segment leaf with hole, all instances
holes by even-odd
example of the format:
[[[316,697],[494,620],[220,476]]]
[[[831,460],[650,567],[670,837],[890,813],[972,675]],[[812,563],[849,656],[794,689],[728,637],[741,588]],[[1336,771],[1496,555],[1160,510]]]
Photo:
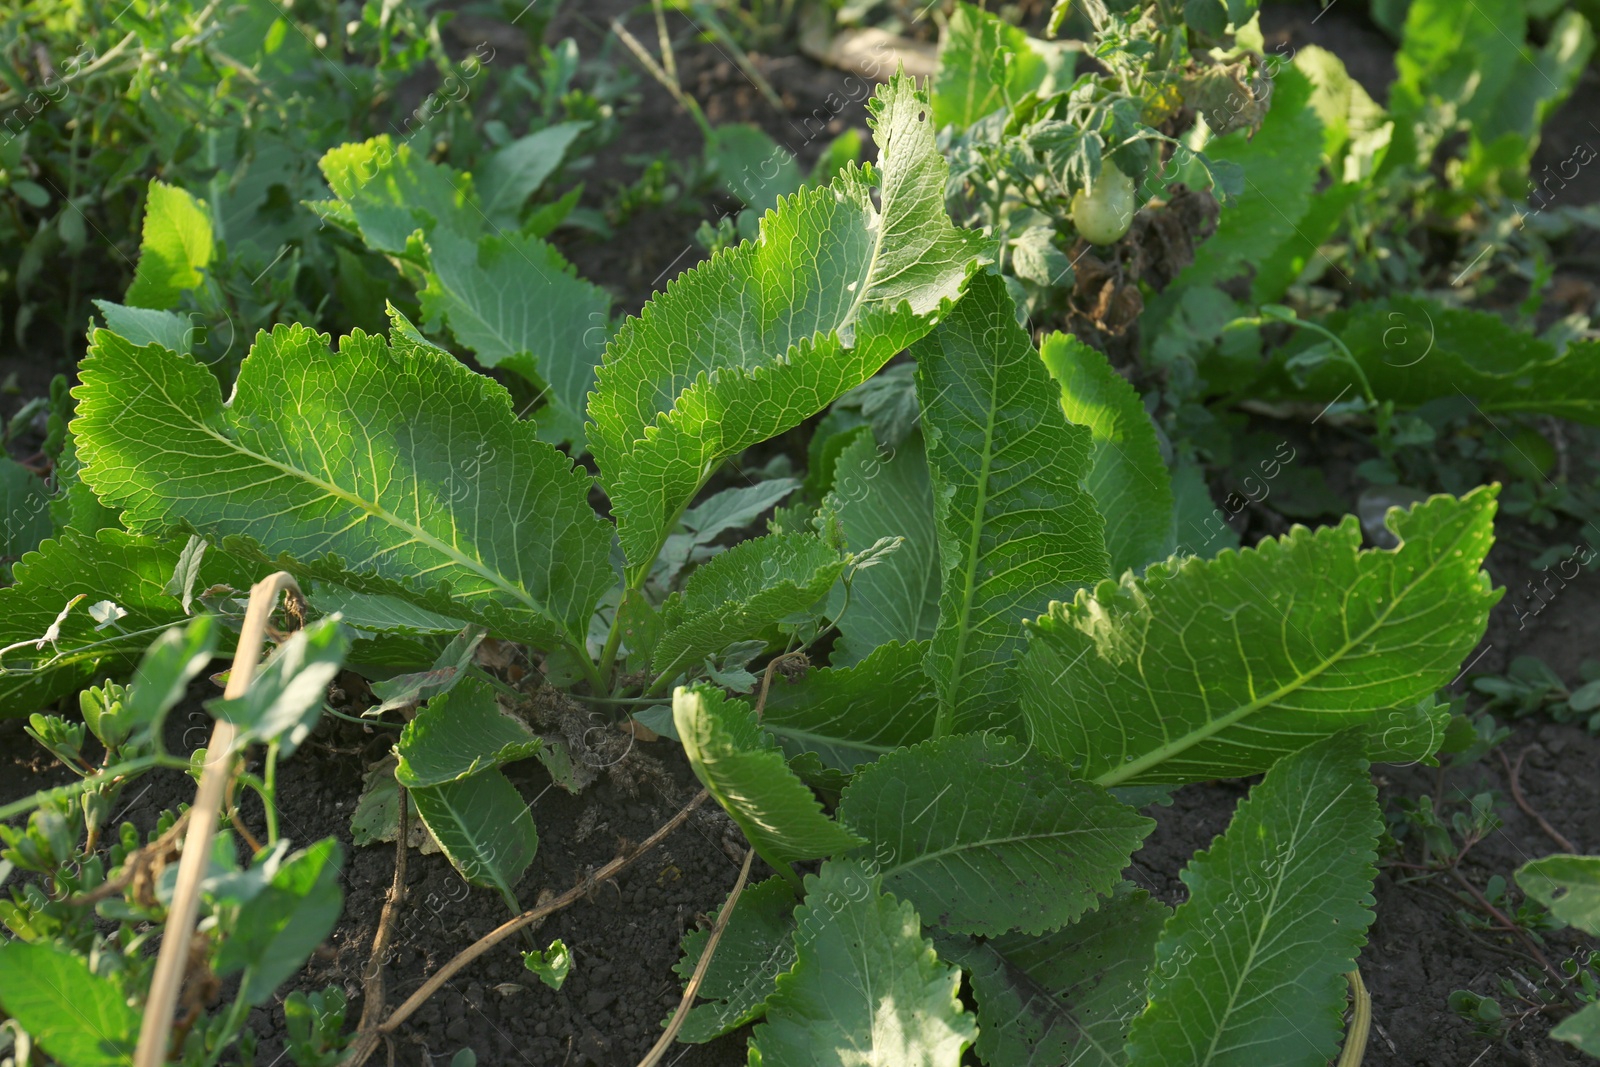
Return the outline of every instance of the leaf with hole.
[[[1483,486],[1460,499],[1438,496],[1387,519],[1400,547],[1364,550],[1356,518],[1317,531],[1297,527],[1282,539],[1266,538],[1255,548],[1152,565],[1144,576],[1104,582],[1030,622],[1028,648],[1022,662],[1022,707],[1034,744],[1068,762],[1075,774],[1103,785],[1181,783],[1257,773],[1312,742],[1347,727],[1388,723],[1387,709],[1410,707],[1449,683],[1484,632],[1489,608],[1500,598],[1479,568],[1491,541],[1496,488]]]

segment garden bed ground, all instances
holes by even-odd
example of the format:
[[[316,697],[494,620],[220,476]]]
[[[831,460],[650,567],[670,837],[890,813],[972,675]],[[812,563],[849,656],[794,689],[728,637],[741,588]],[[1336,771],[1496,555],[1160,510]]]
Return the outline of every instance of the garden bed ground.
[[[730,820],[708,804],[667,841],[587,899],[549,919],[534,935],[541,944],[559,936],[575,953],[573,975],[558,994],[524,971],[512,942],[465,969],[401,1030],[395,1063],[445,1062],[459,1048],[472,1047],[483,1065],[630,1065],[639,1061],[679,994],[672,968],[682,932],[720,902],[737,876],[739,837]],[[1575,1051],[1547,1039],[1548,1022],[1536,1019],[1501,1040],[1475,1033],[1445,1002],[1456,988],[1492,995],[1517,961],[1508,938],[1465,931],[1455,914],[1460,905],[1444,877],[1407,885],[1390,869],[1377,883],[1378,917],[1361,965],[1373,995],[1376,1025],[1365,1062],[1372,1065],[1554,1065],[1580,1062]],[[283,826],[297,844],[335,835],[346,845],[344,917],[326,945],[288,989],[339,985],[351,997],[350,1020],[360,1015],[361,979],[395,859],[392,846],[356,849],[350,844],[349,819],[367,764],[384,752],[393,734],[327,721],[280,774]],[[542,842],[520,889],[524,904],[563,890],[665,821],[696,788],[676,745],[642,743],[585,794],[570,797],[531,760],[509,770],[531,804]],[[755,59],[784,99],[785,113],[774,112],[728,58],[708,45],[679,55],[685,85],[706,104],[712,121],[754,120],[808,163],[835,132],[866,123],[859,83],[798,56]],[[391,1005],[406,996],[449,957],[503,920],[506,910],[493,893],[466,887],[441,855],[413,855],[387,983]],[[1491,572],[1511,590],[1496,610],[1472,671],[1501,671],[1516,654],[1537,653],[1565,679],[1575,678],[1585,657],[1600,658],[1600,577],[1585,574],[1521,629],[1515,609],[1535,552],[1503,542],[1490,559]],[[1526,751],[1521,785],[1529,802],[1582,849],[1600,851],[1600,737],[1532,717],[1517,723],[1502,750],[1514,760]],[[712,197],[642,213],[610,242],[568,242],[566,249],[584,275],[611,288],[626,312],[704,255],[691,236],[701,217],[730,206]],[[1504,826],[1477,847],[1462,871],[1477,887],[1556,847],[1511,800],[1505,769],[1495,754],[1444,775],[1427,768],[1379,768],[1385,808],[1426,793],[1447,806],[1492,789]],[[1129,875],[1171,904],[1184,898],[1178,872],[1190,854],[1221,832],[1248,783],[1230,782],[1181,789],[1170,807],[1153,809],[1161,826],[1136,858]],[[586,178],[592,202],[635,172],[619,160],[663,151],[681,157],[700,152],[700,132],[659,86],[645,79],[640,106],[624,119],[622,137]],[[1355,75],[1380,94],[1391,71],[1385,38],[1339,10],[1313,22],[1317,5],[1268,7],[1267,30],[1297,44],[1322,43],[1339,53]],[[65,776],[23,733],[19,721],[0,722],[0,803],[61,782]],[[126,798],[123,816],[148,829],[160,811],[192,796],[192,783],[176,773],[154,776]],[[576,36],[589,57],[596,53],[607,22],[627,5],[603,0],[563,15],[551,34]],[[198,700],[215,694],[202,682],[169,723],[169,746],[182,753],[204,743],[209,726]],[[703,1047],[680,1046],[665,1062],[691,1067],[744,1063],[742,1033]],[[1549,128],[1540,160],[1588,137],[1587,118],[1570,105]],[[282,1012],[272,1004],[251,1017],[263,1040],[260,1064],[276,1063],[282,1047]],[[16,371],[22,397],[39,394],[57,368],[9,358],[0,374]],[[1571,955],[1578,943],[1568,934],[1551,938],[1552,957]],[[456,34],[465,46],[496,27],[479,21]],[[1551,532],[1520,529],[1521,540],[1560,541]],[[1600,200],[1600,189],[1575,190],[1579,201]]]
[[[472,1047],[482,1064],[632,1067],[653,1041],[660,1021],[677,1001],[679,985],[671,970],[683,931],[720,902],[737,876],[740,836],[720,810],[704,805],[667,841],[584,901],[550,918],[534,935],[541,945],[559,936],[575,953],[573,975],[558,994],[523,969],[513,941],[465,969],[402,1029],[395,1052],[398,1064],[443,1063],[461,1047]],[[1401,871],[1384,870],[1376,884],[1377,916],[1361,965],[1373,997],[1375,1026],[1366,1062],[1376,1067],[1557,1065],[1583,1062],[1570,1047],[1550,1041],[1538,1019],[1499,1040],[1478,1034],[1446,1005],[1457,988],[1494,996],[1513,965],[1538,976],[1506,936],[1465,931],[1455,914],[1462,906],[1446,876],[1406,885]],[[391,734],[328,719],[280,774],[283,827],[296,843],[336,835],[347,849],[344,917],[322,950],[289,988],[341,987],[351,999],[350,1018],[360,1015],[362,976],[395,860],[392,846],[354,848],[348,821],[366,765],[385,751]],[[641,744],[593,788],[576,798],[555,787],[535,761],[512,766],[510,775],[531,803],[541,837],[539,854],[519,888],[524,905],[565,890],[616,854],[621,841],[639,842],[670,816],[696,788],[675,744]],[[454,953],[504,920],[505,908],[492,892],[467,887],[442,856],[410,853],[406,900],[387,973],[390,1005],[405,998]],[[1600,810],[1600,737],[1537,717],[1519,721],[1502,749],[1513,760],[1527,751],[1520,783],[1529,803],[1582,850],[1600,849],[1595,813]],[[1496,611],[1473,670],[1500,671],[1513,655],[1536,652],[1566,678],[1600,645],[1600,581],[1574,582],[1524,630],[1517,630],[1514,592],[1529,575],[1505,545],[1490,560],[1495,580],[1511,589]],[[1512,802],[1504,767],[1495,754],[1443,776],[1431,768],[1378,768],[1385,809],[1426,793],[1442,799],[1445,816],[1479,792],[1494,791],[1503,827],[1477,846],[1462,871],[1478,887],[1557,847]],[[1188,857],[1222,831],[1249,783],[1240,780],[1184,788],[1169,807],[1151,809],[1160,826],[1135,859],[1128,876],[1172,905],[1185,898],[1178,874]],[[0,724],[0,803],[66,779],[11,721]],[[192,782],[165,772],[128,797],[121,816],[148,830],[160,811],[192,796]],[[183,753],[205,742],[209,721],[199,706],[211,683],[202,681],[169,722],[168,745]],[[679,1048],[667,1062],[692,1067],[744,1063],[743,1034],[704,1046]],[[263,1038],[260,1063],[272,1064],[282,1045],[282,1015],[275,1005],[252,1013],[252,1025]],[[1551,935],[1549,956],[1558,961],[1583,949],[1574,934]]]

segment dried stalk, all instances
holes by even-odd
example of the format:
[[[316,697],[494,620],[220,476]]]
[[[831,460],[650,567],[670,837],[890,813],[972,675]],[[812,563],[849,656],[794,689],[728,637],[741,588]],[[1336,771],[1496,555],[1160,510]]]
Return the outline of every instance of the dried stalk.
[[[672,1044],[685,1021],[718,944],[732,916],[735,905],[745,886],[755,854],[754,848],[747,849],[739,876],[722,909],[690,979],[685,988],[681,1001],[666,1029],[637,1067],[655,1067]]]
[[[211,851],[219,813],[231,774],[237,728],[220,718],[214,725],[194,804],[190,810],[175,889],[151,986],[133,1067],[157,1067],[166,1062],[175,1009],[185,973],[200,900],[200,887]],[[296,581],[286,572],[279,571],[253,585],[224,699],[242,697],[254,677],[271,613],[279,593],[288,588],[298,593]]]
[[[396,857],[392,884],[381,913],[379,925],[374,938],[369,964],[369,972],[364,976],[363,991],[364,1004],[358,1031],[365,1031],[375,1027],[385,1007],[385,986],[383,969],[400,906],[406,895],[406,880],[409,798],[405,787],[398,787],[399,805],[396,844]]]
[[[501,925],[456,955],[376,1028],[359,1032],[343,1067],[362,1067],[380,1042],[396,1030],[456,973],[514,933],[566,907],[589,894],[597,885],[610,879],[658,844],[684,823],[690,815],[709,795],[702,789],[681,809],[641,844],[621,853],[572,889],[551,901],[521,914]]]
[[[1497,750],[1508,775],[1510,790],[1515,803],[1526,814],[1535,820],[1548,837],[1566,852],[1575,854],[1580,851],[1568,838],[1552,826],[1541,813],[1532,807],[1523,794],[1520,785],[1520,772],[1528,749],[1524,749],[1513,766],[1503,750]]]

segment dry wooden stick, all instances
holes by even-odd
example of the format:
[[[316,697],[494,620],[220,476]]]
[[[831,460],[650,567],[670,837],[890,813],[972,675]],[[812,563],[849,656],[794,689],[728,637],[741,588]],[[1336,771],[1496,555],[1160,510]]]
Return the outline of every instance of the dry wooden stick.
[[[739,876],[723,907],[691,977],[686,986],[680,1003],[665,1031],[638,1065],[638,1067],[655,1067],[672,1044],[685,1021],[718,944],[732,916],[735,905],[745,886],[755,853],[752,848],[747,849]]]
[[[359,1032],[344,1067],[361,1067],[375,1050],[379,1042],[396,1030],[456,973],[514,933],[566,907],[587,895],[597,885],[613,877],[680,827],[709,794],[703,788],[681,809],[641,844],[621,853],[572,889],[543,905],[522,913],[488,933],[452,958],[376,1028]]]
[[[1521,769],[1528,751],[1525,747],[1513,766],[1503,750],[1497,750],[1508,775],[1510,791],[1515,802],[1520,809],[1536,821],[1543,831],[1565,851],[1569,853],[1576,853],[1580,850],[1567,838],[1550,824],[1540,812],[1533,808],[1522,793],[1519,778]]]
[[[358,1031],[365,1031],[376,1026],[385,1006],[385,987],[383,969],[400,906],[406,894],[406,877],[409,797],[405,787],[397,786],[399,804],[397,828],[395,867],[391,887],[382,910],[369,961],[369,973],[364,976],[363,1009]]]
[[[133,1067],[157,1067],[166,1062],[167,1049],[200,901],[200,887],[211,852],[218,816],[231,774],[237,728],[220,717],[215,723],[183,844],[178,876],[151,985]],[[279,571],[254,584],[223,699],[241,698],[254,677],[271,613],[279,593],[288,588],[298,593],[298,585],[288,573]]]

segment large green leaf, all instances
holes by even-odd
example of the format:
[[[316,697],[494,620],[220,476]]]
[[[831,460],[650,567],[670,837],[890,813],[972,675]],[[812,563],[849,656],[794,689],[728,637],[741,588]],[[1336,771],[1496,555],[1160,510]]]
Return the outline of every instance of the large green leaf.
[[[769,626],[820,601],[845,568],[846,559],[819,537],[799,534],[780,534],[747,540],[701,566],[689,579],[681,594],[675,594],[662,607],[664,630],[653,656],[653,670],[668,678],[739,639],[756,637]]]
[[[917,382],[935,496],[942,572],[939,617],[926,664],[939,689],[943,722],[962,731],[1002,723],[1017,688],[1010,661],[1023,644],[1021,619],[1109,574],[1102,520],[1082,482],[1089,472],[1092,443],[1089,429],[1070,425],[1062,415],[1060,393],[1015,317],[1012,301],[998,275],[975,276],[963,301],[913,350],[918,358]]]
[[[1350,726],[1393,722],[1378,712],[1414,705],[1450,682],[1485,630],[1488,610],[1500,597],[1479,567],[1491,543],[1497,487],[1480,487],[1462,499],[1436,496],[1407,512],[1391,510],[1387,524],[1402,542],[1398,549],[1361,550],[1362,533],[1354,517],[1315,532],[1301,527],[1246,550],[1152,565],[1144,577],[1105,582],[1029,623],[1030,639],[1023,663],[1022,707],[1036,745],[1068,761],[1076,775],[1103,785],[1181,783],[1257,773],[1316,739]]]
[[[397,749],[399,762],[394,776],[406,788],[428,787],[465,778],[536,754],[542,742],[521,719],[506,714],[499,708],[494,687],[483,678],[467,676],[447,692],[433,698],[404,728]]]
[[[583,412],[610,325],[610,299],[604,290],[580,278],[553,245],[518,231],[509,215],[544,178],[583,124],[563,124],[520,139],[493,157],[483,175],[484,204],[479,203],[471,176],[431,162],[385,136],[335,149],[324,155],[321,166],[339,200],[314,205],[330,219],[356,231],[371,248],[403,257],[423,271],[422,306],[432,331],[446,326],[484,367],[507,367],[545,390],[549,403],[539,411],[539,422],[549,439],[583,442]]]
[[[590,124],[586,122],[564,122],[545,127],[512,142],[490,156],[477,182],[481,190],[484,211],[491,221],[515,229],[521,207],[559,165],[571,144]]]
[[[1511,78],[1481,126],[1473,124],[1473,136],[1482,143],[1509,137],[1522,141],[1530,155],[1538,140],[1537,133],[1547,120],[1570,96],[1578,84],[1595,51],[1595,33],[1588,16],[1570,6],[1558,15],[1545,32],[1545,43],[1537,49],[1530,43],[1516,49],[1516,61]]]
[[[1055,332],[1044,339],[1039,355],[1060,387],[1062,408],[1069,422],[1089,427],[1094,441],[1092,467],[1084,482],[1105,522],[1105,539],[1113,576],[1166,557],[1172,551],[1173,499],[1170,476],[1162,457],[1154,426],[1139,397],[1128,382],[1112,368],[1104,355],[1071,335]]]
[[[816,797],[789,768],[772,738],[764,733],[746,702],[724,697],[721,691],[707,687],[695,689],[678,688],[673,701],[674,724],[695,775],[739,825],[759,854],[781,872],[787,871],[787,864],[848,851],[864,841],[825,815]]]
[[[265,887],[241,906],[233,930],[218,950],[216,970],[221,977],[244,971],[240,993],[252,1004],[259,1005],[271,997],[279,985],[301,969],[317,946],[332,932],[341,912],[343,900],[339,874],[344,852],[336,839],[327,838],[285,860]]]
[[[1515,413],[1552,415],[1600,425],[1600,342],[1574,341],[1561,350],[1489,312],[1447,307],[1423,298],[1400,296],[1358,305],[1328,321],[1362,366],[1377,398],[1413,407],[1441,398],[1463,398],[1485,415]],[[1282,360],[1301,346],[1289,347],[1262,383],[1266,391],[1326,403],[1351,392],[1352,376],[1347,365],[1329,361],[1306,375],[1304,387],[1295,384],[1281,368]]]
[[[797,911],[796,964],[777,980],[777,989],[767,1000],[766,1021],[755,1029],[750,1041],[750,1065],[759,1067],[958,1067],[963,1050],[974,1040],[976,1027],[958,998],[960,971],[941,962],[924,936],[913,905],[881,892],[878,878],[857,862],[836,860],[825,863],[820,874],[806,877],[806,903]]]
[[[1591,1002],[1550,1030],[1551,1037],[1571,1044],[1592,1056],[1600,1057],[1600,1002]]]
[[[151,309],[168,309],[178,305],[182,291],[196,289],[201,285],[214,252],[211,220],[205,205],[183,189],[152,179],[148,190],[138,265],[134,280],[126,294],[126,302],[135,307]]]
[[[103,499],[124,507],[124,521],[135,531],[158,531],[181,525],[213,536],[246,538],[269,556],[287,556],[312,576],[332,578],[359,591],[395,593],[433,610],[480,623],[503,636],[549,647],[564,642],[581,649],[594,604],[613,580],[608,560],[609,530],[587,503],[588,479],[565,455],[535,439],[533,426],[515,418],[508,392],[438,350],[355,332],[333,350],[325,337],[302,327],[281,326],[260,335],[240,369],[233,396],[224,404],[214,375],[198,362],[155,345],[137,349],[102,329],[80,369],[78,416],[72,424],[84,463],[83,477]]]
[[[623,326],[609,346],[589,406],[589,439],[614,509],[626,558],[635,569],[648,568],[677,515],[723,459],[798,424],[865,379],[929,328],[941,307],[957,297],[979,254],[982,236],[954,228],[943,205],[947,167],[936,147],[926,99],[906,76],[896,76],[872,100],[870,121],[881,153],[877,168],[847,168],[828,186],[805,189],[762,218],[760,235],[681,276]]]
[[[1448,101],[1463,120],[1486,120],[1494,104],[1513,79],[1528,24],[1522,0],[1412,0],[1407,11],[1401,49],[1395,54],[1396,78],[1390,89],[1390,107],[1401,123],[1418,120],[1417,112],[1431,96]]]
[[[1065,925],[1110,892],[1153,823],[1096,786],[1071,780],[1065,766],[1014,739],[988,734],[968,734],[938,739],[887,755],[862,770],[844,792],[837,811],[840,822],[869,840],[874,866],[888,890],[912,902],[927,922],[971,934],[997,934],[1016,929],[1033,935]]]
[[[430,270],[420,298],[431,331],[447,323],[456,340],[471,350],[481,365],[511,369],[531,382],[547,385],[555,415],[541,414],[541,421],[551,424],[553,436],[581,441],[583,414],[609,330],[611,298],[604,290],[581,278],[554,247],[535,238],[518,235],[465,238],[443,227],[428,238]]]
[[[964,2],[957,2],[939,45],[938,68],[932,84],[931,99],[936,127],[954,126],[962,132],[989,113],[1006,106],[1041,85],[1050,70],[1044,56],[1032,49],[1026,32],[995,15]]]
[[[39,1046],[63,1067],[124,1067],[131,1064],[140,1024],[140,1013],[128,1003],[120,979],[93,973],[84,959],[52,943],[33,943],[14,940],[0,945],[0,1008],[32,1036]]]
[[[326,153],[320,161],[321,169],[338,200],[314,205],[323,215],[356,231],[372,249],[397,255],[407,253],[409,238],[418,231],[426,233],[443,222],[465,235],[476,233],[485,220],[473,197],[471,179],[415,153],[407,142],[395,143],[387,134],[362,142],[345,144]]]
[[[50,503],[50,493],[42,479],[7,456],[0,456],[0,537],[0,564],[12,562],[38,547],[40,543],[54,532]]]
[[[1206,1067],[1213,1064],[1268,1063],[1285,1067],[1324,1067],[1337,1051],[1345,1002],[1345,974],[1354,967],[1370,921],[1376,843],[1383,824],[1363,755],[1360,731],[1348,731],[1322,741],[1278,763],[1237,809],[1227,831],[1206,851],[1198,853],[1182,874],[1190,895],[1168,921],[1158,941],[1145,1010],[1134,1023],[1127,1046],[1129,1067]]]
[[[936,942],[942,957],[965,967],[976,999],[979,1028],[976,1052],[989,1067],[1125,1067],[1123,1047],[1131,1021],[1144,1006],[1146,983],[1157,939],[1171,910],[1142,891],[1124,888],[1112,898],[1067,927],[1040,935],[1013,933],[983,940],[943,938]]]
[[[792,685],[775,680],[769,691],[762,718],[762,727],[777,737],[787,753],[813,752],[829,767],[846,772],[883,755],[931,738],[937,714],[937,694],[922,668],[927,642],[890,643],[878,646],[862,661],[849,667],[813,669]]]
[[[698,990],[702,1001],[691,1008],[677,1039],[686,1043],[703,1043],[763,1016],[767,999],[778,976],[791,968],[796,960],[794,941],[796,898],[790,884],[779,876],[750,886],[743,892]],[[685,981],[693,974],[710,936],[710,931],[696,928],[683,938],[683,955],[673,968]]]
[[[25,715],[86,685],[130,670],[146,647],[167,630],[188,623],[180,597],[167,591],[181,555],[184,542],[134,536],[111,529],[92,535],[69,530],[23,558],[14,568],[15,585],[0,590],[0,716]],[[224,553],[208,552],[203,558],[196,589],[224,583],[242,591],[250,586],[250,573]],[[108,599],[128,613],[113,626],[103,626],[90,617],[89,606]]]
[[[836,616],[840,634],[830,658],[837,667],[857,663],[882,643],[920,641],[932,637],[938,615],[939,589],[938,545],[931,480],[921,435],[913,432],[887,455],[880,453],[872,433],[858,433],[837,457],[828,510],[840,520],[849,550],[862,552],[886,536],[903,538],[899,548],[875,565],[853,574],[847,599],[842,585],[835,589],[828,606]]]
[[[420,816],[446,856],[466,880],[475,885],[496,889],[513,911],[521,910],[513,890],[537,852],[538,838],[530,809],[513,784],[499,770],[489,770],[464,778],[409,791]]]

